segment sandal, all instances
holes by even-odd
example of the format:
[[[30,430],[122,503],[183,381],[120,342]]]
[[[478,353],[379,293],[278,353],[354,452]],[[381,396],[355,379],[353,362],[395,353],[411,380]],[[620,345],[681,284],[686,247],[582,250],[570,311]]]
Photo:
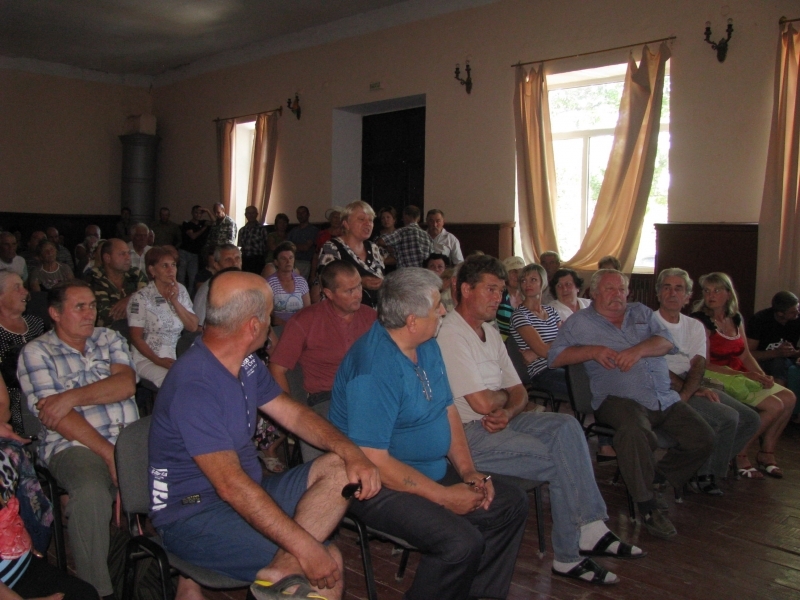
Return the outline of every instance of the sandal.
[[[599,565],[589,558],[586,558],[573,568],[566,572],[562,572],[558,571],[554,568],[551,569],[553,574],[587,583],[606,585],[612,585],[619,582],[619,578],[615,575]],[[582,577],[588,573],[592,574],[591,578]],[[606,579],[610,574],[614,579]]]
[[[269,582],[257,580],[250,587],[250,592],[248,598],[252,597],[256,600],[328,600],[311,587],[309,582],[304,576],[295,574],[285,577],[273,584]],[[288,593],[287,590],[294,586],[298,586],[293,593]]]
[[[759,480],[763,480],[764,476],[755,468],[750,464],[747,455],[737,455],[735,463],[737,476],[741,478]],[[748,466],[740,468],[738,459],[742,458],[747,461]]]
[[[629,559],[635,559],[642,558],[647,555],[644,551],[634,555],[632,551],[634,546],[621,541],[619,537],[609,530],[600,539],[591,550],[579,550],[580,556],[598,556]],[[619,542],[616,552],[610,551],[609,548],[615,542]]]
[[[758,456],[763,454],[766,455],[770,455],[774,457],[774,452],[759,451],[757,455],[757,461],[758,467],[762,470],[768,475],[774,478],[783,478],[782,470],[778,467],[773,458],[772,462],[763,462],[759,460]]]

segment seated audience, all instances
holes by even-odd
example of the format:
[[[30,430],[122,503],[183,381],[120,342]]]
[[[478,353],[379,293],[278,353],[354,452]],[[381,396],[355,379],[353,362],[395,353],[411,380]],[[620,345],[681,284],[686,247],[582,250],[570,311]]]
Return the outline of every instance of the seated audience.
[[[451,266],[450,260],[446,255],[437,253],[431,253],[425,260],[423,263],[423,267],[434,272],[440,277],[445,270]]]
[[[316,250],[315,242],[320,229],[309,223],[310,214],[309,209],[305,206],[299,206],[295,212],[299,223],[287,234],[287,240],[295,244],[297,248],[296,253],[296,262],[298,270],[303,277],[308,281],[311,277],[310,269],[312,260]]]
[[[307,404],[311,406],[330,400],[336,370],[352,344],[368,330],[377,317],[373,308],[361,303],[361,278],[353,264],[338,260],[327,264],[319,276],[325,300],[300,311],[287,322],[276,348],[270,358],[269,368],[273,377],[288,394],[290,388],[286,373],[300,364],[303,371],[303,386],[308,395]]]
[[[289,223],[289,217],[283,213],[279,213],[275,216],[274,225],[274,230],[267,234],[267,251],[265,255],[265,262],[267,266],[272,263],[274,259],[274,251],[278,245],[287,240],[287,234]]]
[[[511,335],[525,358],[530,382],[537,387],[542,388],[562,397],[568,394],[564,369],[549,369],[547,363],[547,356],[551,343],[556,337],[562,322],[556,310],[550,305],[543,306],[541,302],[542,295],[547,286],[545,269],[540,265],[532,263],[520,270],[519,284],[524,300],[514,312],[511,318]]]
[[[622,272],[622,266],[619,260],[615,256],[611,255],[607,255],[602,258],[598,261],[598,269],[613,269]]]
[[[225,244],[216,247],[211,257],[210,266],[214,273],[230,268],[241,269],[241,253],[238,247],[232,244]],[[206,314],[206,309],[210,278],[203,283],[198,288],[194,298],[193,307],[194,312],[197,317],[200,326],[204,325]]]
[[[771,376],[766,375],[749,351],[743,320],[738,310],[738,298],[729,277],[723,273],[716,272],[699,277],[703,296],[694,306],[695,312],[691,314],[705,325],[709,345],[709,362],[706,367],[706,376],[722,382],[727,392],[759,412],[761,419],[759,430],[736,457],[739,476],[758,479],[760,475],[749,461],[749,451],[754,445],[761,443],[756,458],[759,468],[772,477],[782,478],[783,474],[775,460],[775,451],[779,437],[790,420],[796,401],[795,395],[789,390],[775,383]]]
[[[448,268],[440,276],[442,281],[441,294],[441,301],[447,313],[451,312],[455,306],[452,296],[451,290],[455,274],[457,267],[455,268]]]
[[[757,361],[767,375],[773,376],[778,384],[787,385],[789,368],[796,364],[800,351],[797,347],[800,343],[800,309],[797,296],[787,291],[780,291],[773,296],[770,308],[764,309],[753,315],[748,324],[748,334],[747,343],[751,354]]]
[[[21,352],[18,367],[18,378],[29,409],[41,420],[44,427],[40,434],[39,457],[69,496],[67,511],[69,540],[78,576],[93,585],[101,597],[110,596],[113,592],[107,564],[109,545],[109,525],[117,485],[114,457],[114,445],[121,429],[139,418],[135,401],[135,371],[126,340],[115,331],[94,325],[96,316],[95,297],[88,285],[78,279],[58,284],[48,292],[48,312],[55,326],[53,330],[28,343]]]
[[[387,206],[380,209],[378,217],[380,228],[376,235],[387,235],[392,233],[396,230],[397,214],[395,207]]]
[[[558,252],[552,251],[546,251],[541,254],[539,262],[544,268],[547,274],[547,281],[551,281],[555,274],[561,267],[561,261]],[[550,289],[545,289],[542,299],[542,304],[551,304],[556,298],[552,290]]]
[[[9,397],[10,419],[0,419],[2,423],[9,422],[17,434],[22,435],[23,427],[21,408],[21,394],[16,371],[17,361],[21,348],[29,341],[41,335],[44,331],[43,320],[36,316],[24,314],[28,300],[28,294],[19,275],[10,271],[0,271],[0,368]]]
[[[334,206],[325,211],[325,217],[328,222],[329,220],[330,227],[320,231],[316,239],[315,246],[316,248],[320,248],[333,237],[338,237],[343,234],[341,215],[343,208],[339,206]],[[314,258],[317,258],[317,253],[315,252]]]
[[[530,479],[548,481],[553,522],[552,540],[555,557],[552,570],[555,574],[591,583],[616,584],[620,578],[581,555],[639,559],[645,555],[639,548],[624,543],[605,526],[606,507],[595,481],[587,444],[581,426],[573,416],[564,414],[524,412],[529,397],[512,364],[500,336],[488,323],[496,309],[506,276],[504,266],[494,257],[484,256],[462,262],[458,276],[459,302],[454,311],[446,316],[438,336],[454,400],[476,467],[481,470]],[[545,273],[541,266],[531,264],[522,269],[521,280],[527,303],[529,297],[539,297]],[[551,308],[551,321],[559,319]],[[526,311],[524,303],[514,314]]]
[[[681,309],[690,301],[693,283],[684,269],[671,268],[663,270],[657,277],[656,291],[660,306],[655,316],[670,333],[678,353],[665,355],[673,389],[679,393],[682,402],[686,402],[696,410],[713,429],[715,436],[714,448],[707,462],[698,471],[697,483],[693,487],[698,491],[713,495],[721,495],[722,491],[715,482],[726,477],[730,463],[757,431],[760,423],[758,415],[754,410],[724,393],[701,385],[706,366],[707,342],[704,329],[698,321],[682,314]]]
[[[527,519],[528,501],[521,489],[491,480],[475,468],[451,394],[441,353],[434,337],[444,311],[439,298],[440,279],[434,274],[421,268],[405,268],[388,275],[379,295],[378,322],[349,349],[337,373],[330,408],[330,421],[361,447],[369,459],[378,466],[383,487],[374,498],[353,504],[349,509],[369,526],[412,542],[422,555],[412,584],[403,597],[412,600],[484,598],[506,598]]]
[[[677,534],[674,524],[659,510],[660,490],[666,482],[680,490],[707,460],[713,448],[714,431],[691,406],[681,401],[679,394],[672,389],[665,354],[676,351],[669,332],[655,316],[652,310],[639,303],[627,304],[628,279],[616,270],[599,270],[592,275],[590,286],[593,301],[591,306],[574,314],[562,326],[548,353],[548,363],[552,368],[584,363],[590,380],[595,418],[616,430],[613,440],[620,472],[631,496],[641,512],[645,528],[655,537],[668,538]],[[656,463],[654,433],[660,429],[676,443]]]
[[[416,206],[409,205],[404,208],[403,213],[404,226],[389,234],[381,234],[377,240],[378,245],[390,247],[397,262],[398,268],[409,267],[421,267],[424,261],[434,250],[434,243],[430,236],[419,227],[420,211]]]
[[[100,600],[97,591],[88,583],[67,574],[48,562],[45,555],[50,538],[50,528],[53,518],[50,502],[43,492],[27,452],[22,449],[30,440],[23,439],[8,425],[8,398],[3,384],[0,379],[0,470],[4,474],[0,481],[0,520],[3,524],[4,533],[17,533],[0,547],[0,598],[7,600],[20,600],[24,598],[54,600]]]
[[[178,340],[183,330],[194,332],[198,326],[198,317],[194,314],[192,303],[185,287],[176,281],[177,267],[174,257],[161,246],[153,246],[146,255],[146,267],[150,283],[144,288],[135,293],[128,304],[127,313],[134,362],[136,371],[139,376],[148,380],[160,388],[168,370],[176,360],[176,349]]]
[[[48,240],[43,240],[40,244],[38,250],[38,255],[40,266],[36,267],[31,273],[29,279],[29,288],[33,292],[47,291],[59,283],[73,278],[72,270],[66,265],[56,261],[57,250],[54,244]]]
[[[246,223],[244,227],[240,228],[238,233],[237,246],[241,247],[242,257],[242,270],[253,273],[260,274],[266,263],[265,256],[267,249],[266,243],[267,229],[259,222],[259,211],[257,207],[250,205],[245,210]]]
[[[338,524],[349,504],[341,492],[347,483],[361,484],[356,496],[361,502],[373,497],[381,487],[379,473],[362,452],[322,418],[281,391],[261,361],[252,353],[264,345],[270,326],[272,292],[264,280],[255,274],[225,271],[212,279],[205,333],[170,369],[156,403],[150,434],[151,519],[169,551],[190,562],[240,580],[257,581],[250,589],[256,598],[295,597],[314,597],[308,583],[325,591],[319,596],[339,600],[344,585],[342,557],[335,545],[322,545]],[[331,453],[282,474],[263,477],[252,439],[259,410],[312,444]],[[196,583],[180,577],[178,596],[200,591]]]
[[[272,315],[273,326],[284,326],[291,316],[310,304],[309,288],[305,279],[295,272],[295,255],[296,247],[292,242],[288,241],[279,245],[274,252],[275,257],[274,261],[277,271],[265,279],[272,290],[274,301],[274,309]]]
[[[69,250],[63,246],[63,238],[55,227],[49,227],[46,231],[47,238],[57,247],[57,256],[56,258],[57,262],[65,264],[71,268],[74,273],[74,264],[72,256]]]
[[[445,224],[444,213],[439,209],[430,209],[426,215],[427,231],[434,243],[434,252],[446,255],[449,259],[453,267],[463,261],[463,257],[458,239],[452,234],[443,229]]]
[[[94,293],[97,305],[97,327],[109,327],[113,322],[127,318],[127,306],[132,295],[137,291],[147,285],[146,274],[131,266],[131,257],[129,249],[126,243],[119,239],[112,238],[103,243],[100,248],[101,265],[93,268],[89,273],[87,279]]]
[[[84,235],[84,239],[81,243],[77,244],[74,250],[75,262],[75,268],[77,273],[82,273],[87,263],[92,257],[95,249],[101,237],[101,231],[99,226],[90,224],[85,227]]]
[[[146,262],[145,257],[147,252],[152,246],[148,244],[148,239],[151,233],[149,227],[143,223],[138,223],[132,229],[131,240],[128,244],[131,257],[131,263],[133,267],[139,269],[141,272],[146,273]]]
[[[47,237],[44,231],[33,231],[27,244],[27,248],[18,254],[24,258],[29,273],[36,267],[40,265],[40,262],[38,258],[38,246],[41,241],[48,238]]]
[[[523,301],[523,295],[520,290],[519,281],[519,276],[521,269],[525,267],[525,262],[521,257],[514,256],[503,259],[503,265],[507,274],[505,284],[505,288],[499,305],[497,309],[496,318],[497,327],[503,341],[505,342],[509,335],[511,335],[511,318],[513,313]]]
[[[27,284],[28,278],[28,272],[26,260],[16,254],[17,244],[17,240],[13,233],[7,232],[0,232],[0,272],[5,271],[10,271],[15,273],[21,277],[23,282]]]
[[[373,229],[375,213],[371,206],[364,201],[358,200],[347,205],[342,213],[343,234],[326,242],[320,251],[318,269],[322,269],[329,263],[335,260],[342,260],[355,266],[361,276],[362,288],[362,302],[373,308],[377,306],[378,290],[383,282],[384,266],[380,250],[377,245],[369,240]]]
[[[549,281],[549,287],[557,299],[547,304],[556,310],[562,322],[567,320],[571,315],[579,310],[587,307],[592,301],[578,296],[584,282],[573,269],[561,268],[555,272],[553,276]]]

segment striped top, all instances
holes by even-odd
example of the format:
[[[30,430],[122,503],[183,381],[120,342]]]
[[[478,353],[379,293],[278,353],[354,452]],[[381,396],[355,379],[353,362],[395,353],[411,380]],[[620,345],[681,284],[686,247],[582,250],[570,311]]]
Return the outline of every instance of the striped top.
[[[537,331],[543,342],[548,343],[552,342],[558,334],[561,320],[556,310],[551,306],[546,305],[541,308],[548,314],[546,321],[541,319],[535,315],[524,305],[520,305],[513,313],[511,319],[511,334],[521,351],[530,349],[517,330],[525,326],[531,326]],[[547,368],[547,356],[542,356],[527,365],[528,373],[532,378]]]

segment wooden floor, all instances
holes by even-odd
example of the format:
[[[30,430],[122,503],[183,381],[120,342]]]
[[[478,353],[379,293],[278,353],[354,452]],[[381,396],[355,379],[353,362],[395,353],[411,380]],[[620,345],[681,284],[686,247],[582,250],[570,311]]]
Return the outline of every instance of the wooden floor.
[[[551,575],[552,548],[550,542],[550,522],[549,499],[545,492],[545,523],[548,551],[542,559],[537,556],[535,512],[532,507],[508,598],[513,599],[651,600],[682,599],[712,600],[721,599],[800,599],[800,426],[789,425],[778,447],[777,459],[785,474],[784,480],[766,479],[762,481],[739,480],[721,482],[723,497],[688,494],[683,504],[671,504],[669,514],[679,533],[670,541],[656,539],[628,518],[624,487],[610,483],[616,468],[613,463],[594,468],[598,484],[608,506],[609,526],[625,540],[641,546],[649,554],[645,558],[631,561],[601,559],[602,564],[619,575],[622,581],[616,586],[604,587],[577,583]],[[380,600],[399,600],[413,579],[418,557],[412,554],[404,581],[394,580],[400,556],[393,556],[389,544],[373,542],[371,547]],[[341,531],[338,542],[345,558],[347,590],[345,597],[350,600],[367,598],[359,549],[353,532]],[[208,600],[244,600],[245,590],[207,593]]]

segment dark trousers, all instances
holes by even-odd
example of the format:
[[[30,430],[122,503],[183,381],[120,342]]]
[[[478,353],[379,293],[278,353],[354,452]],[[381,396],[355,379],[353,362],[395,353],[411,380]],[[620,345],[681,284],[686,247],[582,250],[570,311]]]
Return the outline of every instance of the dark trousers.
[[[651,411],[632,399],[608,396],[595,412],[596,419],[615,428],[613,444],[621,474],[634,501],[645,502],[653,499],[653,483],[656,470],[665,477],[670,484],[680,489],[707,460],[713,448],[714,432],[701,416],[690,406],[683,402],[678,402],[662,411]],[[665,456],[656,464],[653,452],[658,448],[658,440],[654,430],[661,430],[678,444],[668,449]]]
[[[528,498],[519,488],[495,482],[496,497],[488,510],[479,509],[466,515],[459,515],[417,495],[389,490],[385,487],[372,499],[362,502],[354,501],[349,509],[371,527],[402,538],[419,549],[422,555],[413,584],[404,597],[410,600],[464,600],[470,597],[503,598],[507,596],[528,512]],[[439,483],[450,486],[462,481],[450,466],[446,475]]]
[[[28,568],[13,589],[18,594],[24,598],[36,598],[48,596],[59,592],[65,594],[64,600],[86,600],[99,599],[98,593],[93,586],[78,578],[61,572],[58,568],[53,565],[48,564],[46,560],[34,556]]]

